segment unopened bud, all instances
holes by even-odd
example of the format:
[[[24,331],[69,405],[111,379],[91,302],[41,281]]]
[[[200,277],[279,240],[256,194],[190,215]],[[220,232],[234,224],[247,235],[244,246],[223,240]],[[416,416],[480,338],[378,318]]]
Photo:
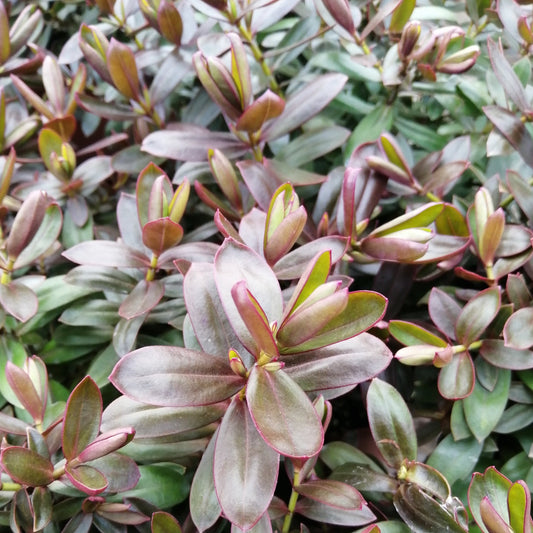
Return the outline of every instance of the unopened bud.
[[[406,24],[403,30],[401,36],[398,46],[398,55],[402,61],[406,61],[411,53],[414,49],[417,43],[421,33],[421,26],[420,22],[416,21],[411,21]]]
[[[285,366],[285,363],[281,361],[272,361],[262,366],[264,369],[270,372],[275,372],[281,369]]]
[[[248,372],[239,354],[234,350],[230,349],[228,354],[231,370],[237,375],[246,379]]]
[[[529,45],[533,44],[533,33],[530,24],[529,24],[526,16],[523,16],[518,19],[517,25],[519,34],[525,42]]]
[[[478,45],[471,45],[446,57],[436,65],[436,70],[440,72],[452,74],[465,72],[471,68],[475,63],[480,53],[480,49]]]
[[[438,368],[441,368],[448,365],[452,361],[454,353],[452,345],[445,348],[435,352],[435,356],[433,360],[433,365]]]
[[[186,178],[179,186],[175,192],[173,197],[168,208],[168,215],[173,222],[178,223],[180,222],[183,216],[189,196],[190,192],[190,184]]]

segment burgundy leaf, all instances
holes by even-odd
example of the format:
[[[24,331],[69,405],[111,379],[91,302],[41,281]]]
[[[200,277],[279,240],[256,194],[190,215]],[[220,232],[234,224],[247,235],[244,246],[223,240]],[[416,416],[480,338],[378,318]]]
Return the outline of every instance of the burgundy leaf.
[[[134,318],[152,310],[160,301],[164,294],[164,286],[159,280],[151,281],[141,280],[126,297],[121,304],[118,312],[121,317],[127,319]]]

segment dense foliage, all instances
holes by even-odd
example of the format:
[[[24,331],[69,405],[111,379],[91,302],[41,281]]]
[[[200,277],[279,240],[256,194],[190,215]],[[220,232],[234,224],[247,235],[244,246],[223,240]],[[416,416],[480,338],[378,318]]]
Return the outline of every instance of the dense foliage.
[[[527,0],[302,0],[46,0],[0,2],[0,436],[0,525],[14,532],[123,533],[346,531],[370,533],[446,532],[529,533],[533,463],[533,180],[532,4]]]

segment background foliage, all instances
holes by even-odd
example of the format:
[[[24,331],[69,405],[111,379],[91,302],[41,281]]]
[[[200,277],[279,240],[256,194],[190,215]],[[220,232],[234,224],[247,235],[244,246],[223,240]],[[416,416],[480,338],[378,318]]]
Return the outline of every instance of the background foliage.
[[[532,6],[527,0],[374,0],[174,0],[1,1],[0,6],[0,401],[1,465],[0,526],[15,532],[223,532],[355,531],[368,533],[439,532],[529,532],[533,458],[533,331],[532,278],[533,163]]]

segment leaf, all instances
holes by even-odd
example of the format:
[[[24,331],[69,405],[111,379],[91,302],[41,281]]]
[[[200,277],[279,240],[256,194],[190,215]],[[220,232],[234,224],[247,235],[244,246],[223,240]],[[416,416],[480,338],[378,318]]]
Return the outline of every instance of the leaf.
[[[520,350],[524,350],[533,346],[533,332],[530,326],[533,322],[533,308],[529,307],[518,310],[511,315],[504,325],[503,334],[505,346]]]
[[[495,286],[481,291],[475,296],[469,300],[462,310],[459,316],[455,327],[457,340],[466,347],[479,338],[497,315],[501,302],[499,287]]]
[[[76,386],[70,395],[66,407],[63,423],[62,444],[63,452],[67,461],[74,459],[84,450],[86,446],[94,440],[99,433],[102,413],[102,398],[98,386],[88,375]]]
[[[159,3],[159,7],[157,13],[157,19],[160,33],[169,41],[179,47],[180,47],[183,30],[183,22],[180,14],[178,10],[172,2],[166,0],[163,0]]]
[[[32,380],[30,374],[14,364],[10,361],[8,361],[5,368],[5,374],[10,387],[16,395],[18,399],[34,420],[36,424],[41,424],[43,420],[44,414],[46,407],[46,398],[43,400],[38,393]]]
[[[151,533],[182,533],[182,530],[177,520],[171,515],[163,511],[157,511],[152,514],[151,523]]]
[[[3,307],[5,311],[13,316],[21,322],[26,322],[36,314],[38,310],[38,302],[37,297],[31,289],[19,281],[13,281],[8,284],[0,284],[0,303]]]
[[[191,519],[200,531],[204,531],[212,526],[219,517],[222,511],[216,494],[213,475],[213,462],[216,438],[219,430],[219,427],[211,438],[203,454],[192,481],[190,492],[190,507]]]
[[[472,392],[475,382],[474,368],[472,358],[468,352],[462,352],[454,355],[451,362],[447,365],[441,368],[438,379],[438,387],[439,393],[445,398],[455,400],[466,397]]]
[[[457,319],[461,312],[461,308],[457,302],[448,294],[442,290],[436,287],[431,290],[428,302],[428,308],[430,316],[434,324],[450,339],[455,339],[455,326]]]
[[[221,423],[216,440],[213,463],[214,481],[219,502],[225,516],[240,528],[247,530],[255,525],[267,509],[272,499],[276,485],[278,474],[279,455],[263,439],[254,425],[245,402],[235,395]]]
[[[403,399],[397,390],[387,383],[376,378],[370,384],[367,399],[367,409],[370,429],[377,446],[388,464],[398,469],[404,459],[416,460],[417,442],[412,417]]]
[[[139,79],[133,51],[126,45],[113,38],[112,37],[107,52],[107,67],[114,85],[127,99],[139,101],[140,97],[139,90]]]
[[[141,146],[141,150],[156,156],[183,161],[207,161],[209,149],[219,149],[229,158],[240,157],[248,151],[248,147],[229,133],[223,132],[212,132],[200,126],[192,124],[178,123],[168,129],[151,133],[144,138]]]
[[[444,475],[434,468],[423,463],[415,461],[406,461],[402,466],[399,476],[406,481],[415,485],[429,494],[440,500],[445,501],[451,498],[451,491],[449,483]]]
[[[285,103],[283,99],[268,89],[249,106],[245,110],[238,120],[235,126],[237,130],[249,132],[249,134],[260,131],[264,123],[277,117],[282,113],[285,107]]]
[[[339,388],[364,382],[374,377],[389,366],[392,356],[390,350],[382,341],[367,333],[363,333],[352,338],[305,353],[282,357],[285,364],[284,370],[302,389],[308,392]]]
[[[4,449],[1,456],[2,467],[6,472],[15,482],[34,487],[45,486],[51,483],[54,479],[53,473],[54,469],[50,460],[27,448],[12,446]]]
[[[309,499],[301,499],[296,504],[295,510],[296,512],[313,520],[343,526],[359,526],[375,520],[376,517],[366,504],[360,509],[344,509],[340,506],[331,506],[321,502]]]
[[[146,268],[150,265],[148,258],[140,252],[131,248],[128,246],[119,242],[100,240],[94,240],[92,241],[82,242],[63,252],[63,256],[72,262],[85,265],[124,268]]]
[[[455,441],[452,435],[447,435],[435,448],[427,460],[427,464],[437,470],[446,477],[449,484],[452,485],[458,480],[465,480],[469,478],[472,471],[477,463],[482,451],[483,443],[472,437],[465,438],[460,440]]]
[[[317,77],[311,82],[288,97],[286,103],[284,111],[279,118],[264,128],[262,138],[267,142],[278,138],[300,126],[316,115],[341,91],[347,81],[347,77],[342,74],[329,73]]]
[[[253,340],[231,296],[231,292],[235,284],[244,279],[248,289],[262,309],[269,323],[280,318],[283,304],[279,284],[275,275],[264,259],[251,249],[237,242],[230,238],[225,240],[215,257],[215,280],[222,305],[229,321],[236,334],[245,346],[253,346]]]
[[[373,110],[366,114],[358,124],[347,141],[345,151],[346,156],[350,156],[355,149],[363,143],[370,142],[377,140],[381,134],[391,129],[394,118],[394,112],[392,106],[388,105],[377,104]]]
[[[52,517],[53,505],[51,493],[47,488],[41,487],[36,487],[33,491],[31,498],[31,503],[34,515],[33,528],[35,532],[43,529],[51,522]]]
[[[67,462],[65,473],[70,482],[79,490],[91,496],[93,496],[102,492],[107,488],[108,484],[107,480],[104,475],[95,468],[85,464],[81,464],[72,468]]]
[[[354,488],[348,484],[333,480],[318,479],[304,482],[294,487],[296,492],[305,497],[340,509],[361,510],[366,503],[362,495]]]
[[[426,494],[415,485],[405,484],[407,485],[401,485],[394,497],[394,505],[400,516],[414,533],[426,533],[429,531],[436,531],[450,533],[464,533],[468,530],[464,528],[454,519],[454,514],[452,510],[441,504],[430,496]]]
[[[118,313],[122,318],[129,319],[137,317],[152,310],[160,301],[164,294],[164,285],[158,280],[151,281],[141,280],[134,288],[130,294],[124,299],[119,308]]]
[[[420,344],[427,344],[442,348],[447,347],[447,342],[441,338],[422,327],[412,323],[400,320],[391,320],[389,323],[389,331],[394,338],[406,346],[412,346]]]
[[[482,108],[484,112],[497,129],[521,155],[527,165],[533,168],[533,139],[520,118],[507,110],[496,106],[486,106]]]
[[[81,108],[89,113],[105,118],[109,120],[124,121],[133,120],[138,118],[138,114],[133,111],[130,106],[122,105],[116,102],[110,103],[98,98],[83,94],[76,94],[76,101]]]
[[[262,367],[254,366],[251,370],[246,389],[246,398],[250,412],[255,425],[262,438],[275,450],[281,454],[291,457],[311,457],[319,451],[323,443],[323,431],[321,422],[311,402],[299,386],[282,370],[271,372]]]
[[[533,352],[530,350],[522,350],[516,349],[506,346],[505,342],[497,339],[485,339],[482,343],[480,351],[481,356],[492,365],[496,367],[514,370],[523,370],[533,368]]]
[[[207,405],[216,403],[232,396],[244,385],[243,379],[234,374],[226,361],[211,355],[184,348],[169,346],[147,346],[129,353],[118,362],[109,379],[122,393],[135,400],[153,405],[171,407]]]
[[[506,182],[515,200],[529,220],[533,220],[533,192],[527,181],[516,172],[509,170],[506,174]]]
[[[524,481],[518,481],[511,486],[508,493],[508,504],[510,519],[510,524],[513,530],[520,531],[524,533],[530,533],[532,524],[531,517],[531,495],[528,487]]]
[[[394,10],[392,14],[389,26],[389,31],[393,33],[400,33],[408,21],[416,5],[416,0],[402,0]]]
[[[473,392],[468,397],[464,399],[463,404],[466,420],[472,432],[479,442],[483,441],[489,435],[498,423],[504,411],[508,399],[511,375],[511,371],[502,369],[498,373],[498,380],[493,391],[488,391],[477,380]]]

